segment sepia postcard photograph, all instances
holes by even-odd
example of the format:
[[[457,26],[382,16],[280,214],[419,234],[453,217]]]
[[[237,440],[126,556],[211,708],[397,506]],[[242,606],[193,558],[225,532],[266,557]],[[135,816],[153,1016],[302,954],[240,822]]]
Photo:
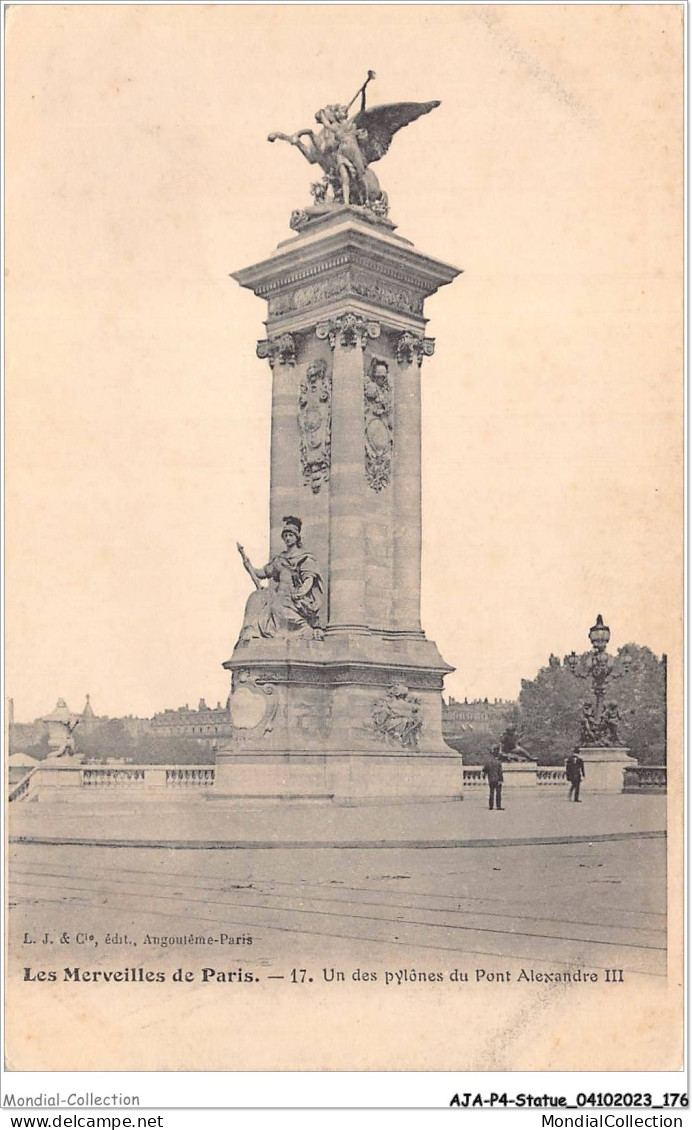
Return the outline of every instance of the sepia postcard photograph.
[[[5,6],[5,551],[4,799],[6,1080],[28,1072],[677,1072],[683,1064],[683,232],[684,4],[47,4]]]

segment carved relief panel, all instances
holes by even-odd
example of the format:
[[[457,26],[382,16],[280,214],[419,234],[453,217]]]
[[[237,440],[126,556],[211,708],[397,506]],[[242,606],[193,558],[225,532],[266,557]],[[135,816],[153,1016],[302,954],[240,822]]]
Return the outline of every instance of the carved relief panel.
[[[305,377],[300,386],[298,402],[298,424],[300,436],[300,455],[304,483],[310,486],[313,493],[318,493],[322,484],[329,481],[331,454],[331,401],[332,381],[326,361],[320,359],[310,363],[306,370]]]
[[[271,732],[278,705],[275,693],[277,687],[264,676],[260,676],[244,669],[234,672],[232,690],[226,706],[230,711],[234,731],[233,736],[235,740],[259,739]]]
[[[388,364],[383,360],[374,357],[365,375],[364,388],[364,414],[365,470],[367,482],[372,489],[379,492],[390,483],[391,473],[393,441],[392,397],[388,373]]]
[[[377,735],[389,744],[414,750],[418,745],[419,736],[423,726],[423,718],[420,698],[410,692],[405,684],[395,684],[374,704],[372,712],[372,722]]]

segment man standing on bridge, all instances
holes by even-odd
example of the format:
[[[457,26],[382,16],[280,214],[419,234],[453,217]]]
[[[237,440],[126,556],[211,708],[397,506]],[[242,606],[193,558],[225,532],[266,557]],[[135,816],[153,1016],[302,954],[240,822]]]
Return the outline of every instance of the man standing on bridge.
[[[484,764],[482,772],[483,776],[487,778],[489,787],[489,809],[493,810],[495,801],[497,810],[502,810],[501,800],[503,776],[503,771],[499,745],[492,745],[490,753]]]
[[[568,799],[576,802],[580,802],[579,794],[581,781],[585,776],[585,769],[583,761],[579,755],[579,747],[575,747],[574,751],[567,760],[565,771],[570,784]]]

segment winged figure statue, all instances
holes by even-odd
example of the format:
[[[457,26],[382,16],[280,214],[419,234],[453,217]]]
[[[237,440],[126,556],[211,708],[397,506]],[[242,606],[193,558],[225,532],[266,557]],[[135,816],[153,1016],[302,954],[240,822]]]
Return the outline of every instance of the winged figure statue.
[[[385,155],[395,134],[404,127],[440,105],[439,100],[422,103],[404,102],[366,108],[366,86],[376,75],[370,70],[365,82],[348,105],[332,104],[319,109],[314,116],[320,130],[304,129],[292,135],[276,132],[269,135],[268,141],[283,140],[298,148],[310,164],[317,164],[322,169],[323,179],[311,187],[316,206],[313,212],[320,212],[336,205],[355,205],[367,207],[379,216],[387,216],[388,200],[370,166]],[[360,110],[351,116],[351,108],[360,94],[361,98]]]

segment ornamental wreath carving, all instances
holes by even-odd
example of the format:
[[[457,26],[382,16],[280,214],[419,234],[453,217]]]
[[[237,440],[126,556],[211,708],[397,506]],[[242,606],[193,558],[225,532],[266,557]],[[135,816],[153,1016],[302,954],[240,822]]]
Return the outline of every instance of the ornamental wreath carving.
[[[313,493],[318,493],[322,484],[329,481],[331,450],[331,376],[328,372],[326,362],[320,359],[310,363],[300,387],[298,405],[298,424],[300,435],[300,456],[304,483],[310,486]]]
[[[422,729],[423,721],[420,699],[410,693],[408,687],[403,684],[394,684],[388,691],[386,695],[374,704],[372,716],[374,728],[385,742],[405,748],[417,748],[419,735]]]
[[[389,484],[391,476],[393,441],[392,400],[387,363],[381,359],[373,358],[364,382],[364,408],[365,470],[367,482],[372,489],[379,492]]]

